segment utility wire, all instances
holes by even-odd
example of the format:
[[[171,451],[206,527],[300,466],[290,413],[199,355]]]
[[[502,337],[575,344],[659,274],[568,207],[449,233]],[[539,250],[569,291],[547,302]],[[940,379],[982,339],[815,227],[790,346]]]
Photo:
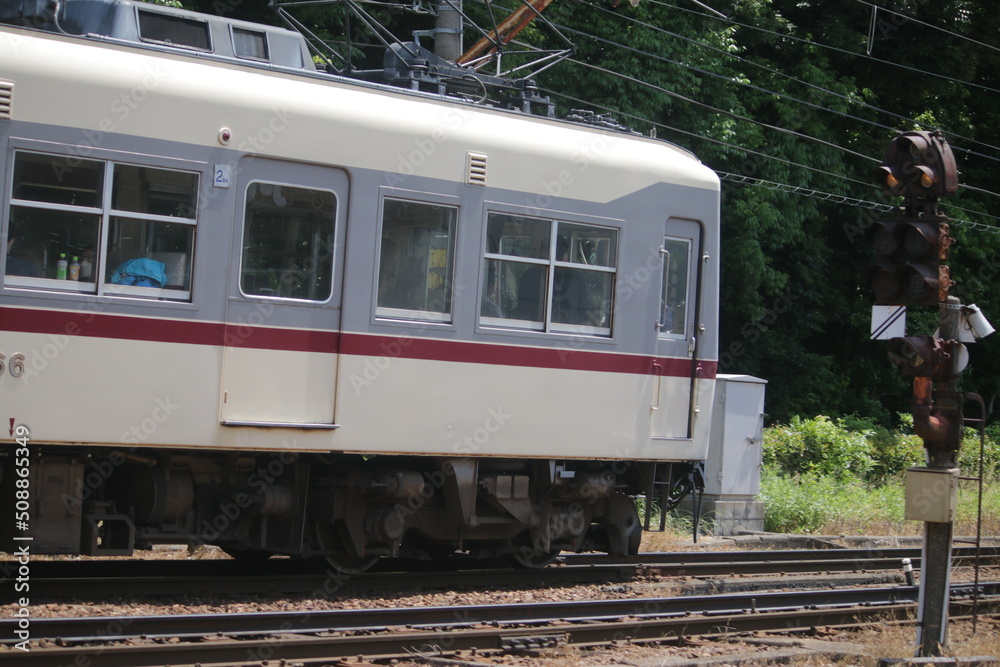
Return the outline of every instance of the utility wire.
[[[592,102],[547,89],[541,89],[546,94],[563,98],[581,104],[587,105],[618,114],[628,118],[646,123],[701,140],[722,145],[740,152],[787,164],[797,168],[811,171],[866,187],[874,187],[870,184],[859,180],[793,161],[788,159],[747,148],[721,140],[673,127],[634,115],[596,104]],[[683,100],[711,109],[713,108],[649,83],[638,80],[628,76],[570,58],[567,62],[577,64],[586,68],[622,78],[629,81],[665,94],[671,94]]]
[[[631,82],[653,90],[657,92],[708,110],[718,114],[754,124],[764,128],[820,144],[868,161],[879,162],[878,159],[849,149],[843,146],[789,129],[766,123],[733,112],[718,108],[648,82],[637,79],[631,76],[568,57],[568,62]]]
[[[886,7],[875,4],[866,0],[856,0],[859,2],[876,10],[904,18],[906,21],[916,23],[932,29],[940,31],[948,35],[962,39],[990,50],[1000,52],[1000,48],[971,38],[967,36],[940,27],[920,20],[897,11],[892,10]]]
[[[641,20],[593,4],[587,0],[577,0],[577,2],[656,32],[667,35],[712,51],[754,67],[761,69],[771,74],[806,86],[846,101],[883,114],[918,125],[925,125],[918,121],[896,113],[876,107],[854,97],[834,91],[787,74],[778,70],[753,61],[702,41],[679,34]],[[809,104],[783,93],[758,88],[758,90],[794,101]],[[885,129],[896,129],[870,120],[860,119],[848,115],[848,117],[857,120]],[[732,77],[724,76],[692,68],[697,71],[732,80]],[[846,115],[839,111],[818,105],[812,105],[838,114]],[[687,67],[691,66],[681,63]]]
[[[862,107],[912,124],[925,129],[938,129],[915,119],[877,107],[855,98],[800,79],[698,40],[690,38],[591,3],[586,0],[577,0],[578,2],[654,31],[674,37],[721,54],[776,75],[836,97]],[[897,128],[859,117],[834,109],[817,104],[803,101],[790,95],[768,90],[743,81],[697,68],[686,63],[681,63],[663,58],[669,62],[677,64],[697,72],[731,81],[795,102],[804,104],[883,129],[895,131]],[[956,139],[1000,152],[1000,146],[995,146],[949,131],[942,132]],[[952,146],[955,150],[986,159],[1000,162],[1000,158],[959,146]],[[573,31],[600,41],[601,38],[578,31]],[[754,27],[737,23],[726,17],[727,22],[750,28]],[[635,49],[641,53],[656,58],[655,54],[651,54]],[[792,37],[771,31],[765,31],[775,35]],[[808,40],[801,40],[807,43],[825,46]]]
[[[633,114],[547,89],[540,89],[543,93],[596,108],[631,120],[648,123],[655,127],[704,141],[718,144],[748,154],[785,163],[800,168],[812,171],[844,181],[859,184],[868,188],[875,188],[873,184],[818,169],[789,160],[754,150],[647,119]],[[714,170],[725,180],[763,186],[770,189],[864,208],[881,209],[887,212],[894,210],[899,207],[850,197],[843,195],[823,192],[809,188],[774,182],[747,175],[740,175],[718,170]],[[990,225],[949,216],[952,220],[971,229],[987,230],[993,233],[1000,233],[1000,225]],[[950,204],[952,209],[1000,221],[1000,217]],[[963,184],[962,187],[973,190],[981,190]]]
[[[735,119],[758,125],[762,127],[826,145],[870,161],[879,162],[877,158],[862,154],[824,140],[758,121],[736,113],[720,109],[648,82],[643,81],[619,72],[570,58],[568,62],[628,81],[680,100]],[[673,128],[629,114],[625,114],[633,119],[659,126],[706,141],[717,143],[733,149],[762,157],[766,159],[778,161],[871,188],[869,183],[805,165],[789,160],[693,133]],[[690,66],[602,38],[562,26],[556,26],[564,30],[620,48],[685,67]],[[1000,194],[972,186],[962,185],[965,189],[1000,198]],[[597,106],[590,102],[574,98],[552,91],[545,91],[549,94],[570,99],[586,105]],[[994,216],[956,207],[959,210],[1000,220]],[[612,109],[604,109],[617,113],[621,113]],[[812,105],[822,109],[827,109],[818,105]]]
[[[783,33],[736,21],[732,19],[721,19],[712,15],[666,3],[661,0],[645,0],[650,3],[668,7],[673,10],[692,13],[704,17],[726,22],[733,25],[768,34],[781,38],[799,42],[856,57],[864,58],[873,62],[900,68],[923,75],[936,77],[952,82],[994,93],[1000,94],[1000,90],[991,87],[962,80],[942,74],[925,71],[914,67],[883,60],[861,53],[817,42],[789,34]]]
[[[898,209],[898,206],[849,197],[800,187],[744,175],[732,174],[727,172],[715,171],[721,180],[765,188],[786,193],[809,197],[840,204],[890,213]],[[986,224],[954,217],[948,216],[949,224],[953,223],[977,231],[986,231],[996,234],[1000,234],[1000,226]]]

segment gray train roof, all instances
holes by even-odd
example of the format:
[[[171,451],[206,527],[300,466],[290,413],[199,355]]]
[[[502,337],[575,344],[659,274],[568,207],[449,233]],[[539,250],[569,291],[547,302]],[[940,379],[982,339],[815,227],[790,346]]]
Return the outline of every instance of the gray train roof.
[[[286,29],[129,0],[64,0],[56,4],[50,0],[0,0],[0,22],[95,39],[129,42],[264,66],[268,65],[315,71],[305,39],[299,34]]]
[[[316,81],[349,83],[362,89],[402,92],[429,100],[447,100],[466,108],[513,111],[516,117],[535,116],[527,107],[537,99],[531,88],[523,88],[513,104],[492,105],[471,102],[466,98],[432,92],[401,76],[395,67],[387,67],[385,71],[399,78],[395,85],[337,75],[317,70],[310,57],[307,42],[299,33],[287,29],[128,0],[65,0],[55,3],[50,0],[0,0],[0,22],[101,43],[133,46],[144,50],[174,53],[203,60],[236,64],[243,68],[274,70]],[[588,127],[642,140],[640,136],[604,117],[580,112],[560,121],[547,114],[548,118],[564,126]],[[696,162],[696,156],[686,149],[664,140],[644,140],[668,147]],[[712,174],[712,189],[718,189],[718,179]]]

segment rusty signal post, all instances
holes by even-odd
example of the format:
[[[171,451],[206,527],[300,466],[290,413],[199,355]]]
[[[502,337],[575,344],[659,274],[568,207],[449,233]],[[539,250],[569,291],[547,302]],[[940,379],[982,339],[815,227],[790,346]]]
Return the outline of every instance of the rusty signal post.
[[[891,141],[882,164],[872,174],[885,195],[904,197],[904,203],[890,216],[871,225],[866,233],[875,253],[875,262],[865,267],[865,276],[875,293],[876,305],[901,306],[936,306],[940,310],[938,335],[899,336],[888,341],[888,356],[906,377],[913,377],[913,401],[914,431],[923,439],[927,454],[927,467],[907,470],[907,518],[925,521],[921,582],[918,645],[920,657],[939,657],[947,637],[947,615],[955,494],[958,479],[957,454],[961,441],[963,421],[962,398],[958,385],[966,354],[959,332],[962,306],[957,298],[947,293],[953,283],[946,262],[951,244],[948,219],[937,211],[940,198],[955,193],[958,185],[957,168],[951,148],[939,132],[913,131],[901,133]]]

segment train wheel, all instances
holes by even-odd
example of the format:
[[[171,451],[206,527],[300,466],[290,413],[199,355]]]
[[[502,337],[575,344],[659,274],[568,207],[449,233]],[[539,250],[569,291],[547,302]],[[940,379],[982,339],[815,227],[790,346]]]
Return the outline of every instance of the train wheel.
[[[371,568],[378,560],[379,556],[358,556],[351,545],[349,540],[335,524],[323,523],[315,523],[315,530],[316,540],[320,550],[325,553],[321,554],[328,564],[338,571],[345,574],[356,574],[364,572]]]
[[[551,551],[543,550],[539,548],[529,538],[519,540],[514,542],[514,550],[510,555],[516,564],[527,569],[537,569],[542,568],[554,562],[560,552],[559,550]]]
[[[522,551],[517,551],[512,555],[516,563],[522,567],[529,569],[538,569],[543,568],[555,561],[559,554],[559,551],[549,552],[539,552],[529,549]]]

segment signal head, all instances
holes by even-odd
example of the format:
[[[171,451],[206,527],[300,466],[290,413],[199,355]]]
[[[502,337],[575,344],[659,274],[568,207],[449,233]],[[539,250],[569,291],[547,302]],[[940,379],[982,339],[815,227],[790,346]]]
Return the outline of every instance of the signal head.
[[[950,146],[939,132],[913,131],[902,133],[891,141],[882,164],[873,171],[875,181],[886,195],[933,200],[956,192],[958,183],[956,162]]]
[[[948,226],[942,217],[920,219],[904,218],[875,221],[866,232],[875,254],[875,262],[865,267],[864,278],[874,291],[877,305],[935,305],[947,299],[947,292],[952,284],[948,267],[941,263],[947,256],[951,240]]]

